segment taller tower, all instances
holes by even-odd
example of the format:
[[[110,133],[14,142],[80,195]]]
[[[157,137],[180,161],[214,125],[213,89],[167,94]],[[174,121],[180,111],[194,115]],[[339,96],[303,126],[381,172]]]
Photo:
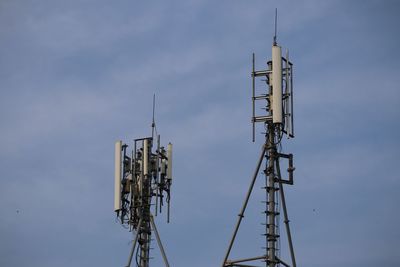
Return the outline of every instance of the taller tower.
[[[255,127],[257,123],[263,124],[266,131],[264,137],[265,142],[262,146],[261,153],[246,196],[236,225],[221,267],[234,266],[246,266],[251,267],[250,262],[258,261],[265,262],[265,266],[269,267],[273,267],[281,265],[296,267],[295,257],[292,242],[286,205],[283,185],[293,185],[293,154],[284,154],[280,152],[281,142],[284,135],[290,138],[294,138],[293,115],[293,65],[289,60],[288,52],[282,58],[282,49],[278,44],[276,38],[276,28],[272,48],[272,60],[267,61],[267,68],[263,70],[255,70],[255,55],[253,54],[253,66],[251,74],[252,80],[252,113],[253,143],[255,140]],[[229,259],[230,254],[247,206],[248,202],[261,167],[264,160],[265,162],[263,173],[265,180],[265,211],[265,245],[265,249],[262,255],[233,260]],[[291,258],[290,264],[281,258],[278,246],[280,237],[279,220],[281,208],[283,212],[283,216]],[[287,171],[288,175],[286,179],[282,177],[280,167],[280,159],[286,160],[288,165]],[[257,95],[256,80],[260,78],[264,79],[266,84],[261,93]],[[260,115],[256,115],[256,105],[261,103],[267,114]]]

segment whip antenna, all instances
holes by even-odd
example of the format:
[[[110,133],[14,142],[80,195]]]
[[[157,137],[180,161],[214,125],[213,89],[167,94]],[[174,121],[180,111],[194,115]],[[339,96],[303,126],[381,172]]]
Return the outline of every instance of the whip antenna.
[[[152,138],[154,138],[155,125],[155,92],[153,95],[153,102],[152,117],[152,126],[151,124],[152,130]]]
[[[277,7],[275,10],[275,29],[274,34],[273,45],[276,45],[277,43]]]

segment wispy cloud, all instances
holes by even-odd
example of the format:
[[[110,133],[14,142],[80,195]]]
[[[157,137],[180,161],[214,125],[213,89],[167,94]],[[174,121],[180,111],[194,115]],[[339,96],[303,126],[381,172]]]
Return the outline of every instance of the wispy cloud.
[[[107,266],[125,264],[131,235],[114,222],[112,211],[113,142],[117,139],[129,140],[149,133],[150,127],[152,93],[157,93],[156,120],[164,144],[171,140],[175,145],[175,178],[173,186],[173,224],[165,225],[159,217],[161,233],[173,266],[211,266],[220,264],[259,152],[261,134],[255,145],[250,143],[250,87],[251,53],[255,51],[260,69],[269,57],[273,30],[274,6],[279,10],[278,41],[289,50],[295,64],[296,138],[284,143],[284,150],[295,154],[295,185],[286,189],[299,265],[319,266],[329,258],[332,267],[341,264],[364,266],[385,262],[386,266],[397,266],[400,260],[396,255],[399,218],[396,214],[397,192],[400,186],[396,172],[399,125],[397,61],[400,55],[394,48],[399,42],[396,32],[398,4],[389,1],[384,4],[368,1],[362,5],[341,1],[263,2],[244,3],[225,1],[210,4],[202,1],[139,3],[128,1],[113,2],[84,0],[79,2],[49,1],[34,2],[4,1],[0,4],[0,46],[2,58],[0,65],[0,212],[0,231],[3,241],[0,245],[0,265],[9,266],[30,264],[34,266]],[[240,230],[241,240],[245,241],[262,232],[260,225],[261,178],[254,192],[244,227]],[[237,245],[235,252],[245,254],[259,249]],[[161,262],[156,253],[155,265]]]

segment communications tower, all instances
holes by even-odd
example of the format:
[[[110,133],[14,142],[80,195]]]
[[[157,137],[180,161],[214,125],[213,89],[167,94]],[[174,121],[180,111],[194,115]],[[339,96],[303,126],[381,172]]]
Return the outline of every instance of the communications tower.
[[[162,207],[166,202],[167,208],[167,222],[169,222],[170,214],[170,204],[172,177],[172,143],[168,144],[166,149],[160,145],[160,137],[157,133],[154,120],[154,112],[155,96],[153,99],[153,111],[152,134],[150,137],[146,137],[133,140],[133,149],[129,150],[129,146],[121,141],[115,142],[115,187],[114,210],[117,214],[120,223],[134,233],[134,237],[132,246],[126,267],[130,267],[135,254],[135,266],[140,267],[149,267],[152,235],[154,232],[165,266],[170,267],[151,211],[153,205],[155,216],[162,211]]]
[[[262,146],[261,153],[246,196],[242,207],[230,242],[221,267],[235,266],[248,267],[255,267],[254,262],[258,262],[267,267],[284,266],[296,267],[295,257],[292,242],[283,185],[293,185],[293,154],[284,154],[280,152],[281,142],[284,135],[290,138],[294,138],[293,115],[293,64],[289,60],[288,51],[283,58],[281,48],[278,44],[276,36],[276,20],[277,16],[275,16],[275,33],[272,48],[272,60],[267,62],[267,68],[263,70],[255,70],[255,55],[253,54],[251,78],[252,76],[252,113],[253,143],[255,140],[255,126],[257,123],[265,125],[265,141]],[[265,211],[265,234],[265,245],[263,254],[240,259],[230,259],[230,253],[232,248],[246,209],[248,202],[261,167],[265,160],[265,165],[263,172],[265,179]],[[287,236],[291,259],[290,263],[280,258],[279,248],[280,240],[279,217],[282,208],[284,222]],[[258,94],[256,88],[256,79],[260,78],[267,81],[262,93]],[[288,165],[287,171],[288,175],[286,179],[282,177],[280,165],[280,159],[287,161]],[[267,114],[257,115],[255,111],[256,104],[261,103]]]

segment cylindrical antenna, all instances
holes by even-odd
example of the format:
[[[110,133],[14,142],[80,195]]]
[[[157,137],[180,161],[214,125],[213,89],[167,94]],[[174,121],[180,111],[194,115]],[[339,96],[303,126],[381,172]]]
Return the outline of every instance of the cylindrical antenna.
[[[167,177],[168,179],[172,179],[172,150],[173,146],[170,142],[167,147],[168,166],[167,169]]]
[[[161,175],[166,175],[166,160],[164,159],[162,159],[161,164],[161,171],[160,169]]]
[[[253,53],[252,56],[252,142],[255,142],[255,53]]]
[[[284,125],[287,136],[289,139],[290,131],[290,122],[289,117],[291,116],[290,113],[290,108],[289,104],[290,98],[289,85],[290,87],[289,80],[289,52],[287,48],[286,50],[286,57],[284,69],[285,71],[285,80],[284,78],[285,83],[284,100],[285,100],[284,111]]]
[[[289,61],[290,71],[290,93],[291,99],[290,97],[291,115],[291,132],[290,134],[293,139],[294,137],[294,117],[293,100],[294,99],[293,92],[293,66]]]
[[[121,208],[121,170],[122,164],[121,159],[122,141],[117,141],[115,144],[115,173],[114,194],[114,211],[117,212],[122,209]]]
[[[145,176],[148,175],[149,170],[148,166],[149,152],[149,141],[148,139],[144,139],[143,146],[143,173]]]
[[[282,123],[282,66],[281,47],[274,45],[272,48],[272,99],[273,123]]]
[[[153,103],[152,118],[152,139],[154,138],[155,122],[155,92],[153,95]]]

